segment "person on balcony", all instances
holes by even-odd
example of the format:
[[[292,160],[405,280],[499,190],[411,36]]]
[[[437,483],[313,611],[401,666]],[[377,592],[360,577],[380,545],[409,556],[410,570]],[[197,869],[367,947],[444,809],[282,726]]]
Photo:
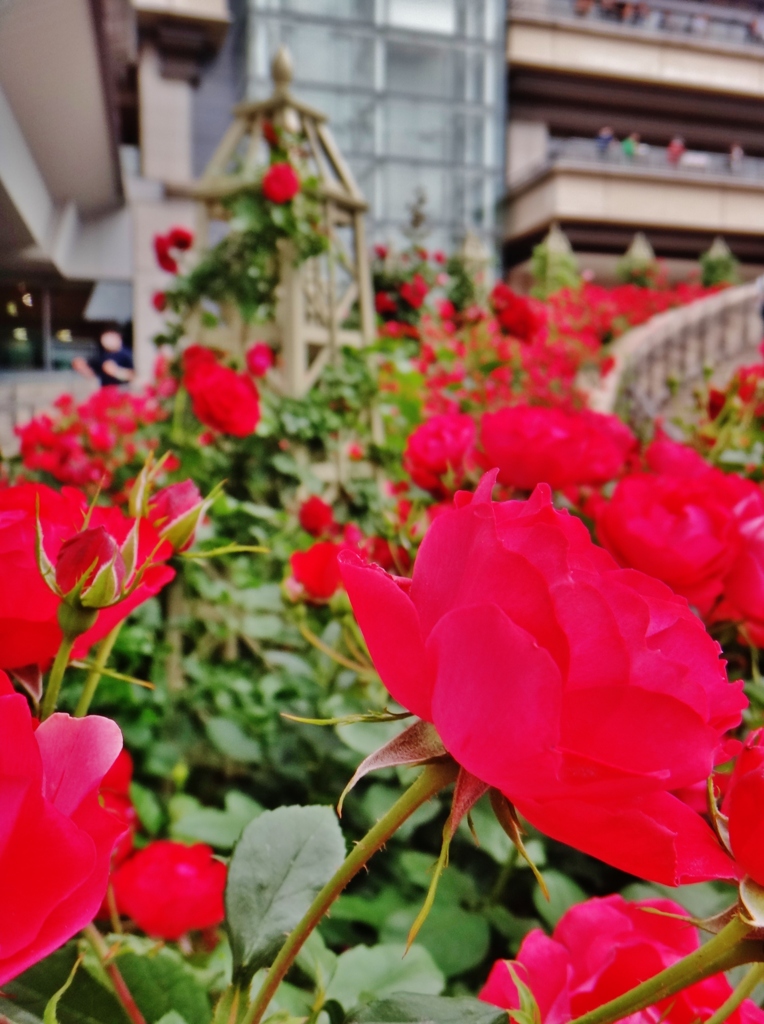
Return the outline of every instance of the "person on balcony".
[[[729,165],[730,169],[733,173],[741,171],[744,159],[744,151],[741,145],[737,142],[733,142],[730,148],[729,157]]]
[[[675,167],[679,166],[686,149],[685,142],[682,136],[676,134],[672,139],[667,148],[666,154],[669,164]]]
[[[630,135],[622,140],[621,146],[624,157],[629,161],[633,161],[633,160],[639,151],[640,145],[640,134],[632,132]]]
[[[612,127],[608,126],[604,126],[599,131],[596,140],[598,154],[603,158],[607,156],[614,141],[615,137]]]

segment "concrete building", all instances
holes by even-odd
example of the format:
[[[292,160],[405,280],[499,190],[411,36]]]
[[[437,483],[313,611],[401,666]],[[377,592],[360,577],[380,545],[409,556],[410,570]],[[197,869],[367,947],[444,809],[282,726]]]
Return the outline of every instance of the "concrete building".
[[[203,70],[222,44],[230,21],[225,0],[0,0],[0,438],[6,441],[13,421],[24,418],[64,389],[87,390],[88,383],[67,371],[74,357],[93,354],[101,328],[115,323],[134,327],[136,368],[143,378],[149,375],[154,358],[149,339],[161,322],[151,305],[151,293],[165,282],[151,254],[153,234],[175,223],[194,224],[190,204],[172,199],[172,185],[193,178],[194,88]]]
[[[647,0],[638,4],[619,0],[509,0],[507,40],[509,111],[507,138],[507,186],[500,216],[504,261],[509,268],[523,262],[554,221],[560,224],[577,252],[597,255],[623,253],[637,229],[644,231],[658,255],[680,262],[695,259],[720,234],[753,274],[764,264],[764,5],[755,2],[711,3],[688,0]],[[616,138],[610,143],[598,133],[608,126]],[[625,148],[618,142],[635,133]]]

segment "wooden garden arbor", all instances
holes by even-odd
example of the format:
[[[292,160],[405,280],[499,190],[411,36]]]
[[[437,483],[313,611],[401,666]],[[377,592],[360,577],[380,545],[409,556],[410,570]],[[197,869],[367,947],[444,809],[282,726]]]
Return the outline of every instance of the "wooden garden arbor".
[[[216,241],[215,232],[230,215],[222,201],[231,196],[259,188],[259,180],[268,161],[269,149],[263,133],[271,125],[303,140],[299,164],[318,180],[316,196],[321,206],[329,251],[295,266],[289,245],[283,243],[277,256],[280,266],[275,321],[268,324],[245,324],[237,310],[228,307],[222,311],[222,326],[206,331],[199,324],[189,325],[207,342],[239,353],[254,340],[268,340],[278,353],[277,366],[269,373],[269,383],[283,394],[298,398],[309,390],[340,345],[362,346],[374,341],[375,318],[364,223],[367,205],[328,127],[326,116],[291,95],[292,63],[288,51],[282,46],[272,60],[273,95],[262,102],[242,102],[234,108],[232,121],[201,178],[186,193],[198,202],[197,247],[202,250]]]

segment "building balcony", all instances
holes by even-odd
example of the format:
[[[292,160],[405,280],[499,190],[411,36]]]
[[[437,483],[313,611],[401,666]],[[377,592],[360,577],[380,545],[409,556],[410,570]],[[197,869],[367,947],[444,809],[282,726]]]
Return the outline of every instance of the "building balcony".
[[[750,97],[764,98],[764,10],[731,8],[683,0],[649,0],[633,3],[622,0],[510,0],[507,57],[511,67],[537,69],[542,71],[633,80],[646,84]]]
[[[678,162],[672,162],[667,148],[641,146],[630,159],[616,142],[602,151],[595,139],[548,139],[545,153],[521,166],[515,162],[503,206],[502,229],[506,262],[511,266],[523,261],[555,220],[560,223],[577,250],[623,253],[636,229],[647,233],[658,255],[697,258],[716,235],[723,235],[738,257],[747,262],[764,263],[764,159],[744,156],[734,163],[724,154],[687,150]]]

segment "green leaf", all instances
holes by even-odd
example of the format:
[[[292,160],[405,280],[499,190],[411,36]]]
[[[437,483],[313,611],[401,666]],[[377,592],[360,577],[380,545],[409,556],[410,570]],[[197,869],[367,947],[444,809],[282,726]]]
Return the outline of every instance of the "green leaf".
[[[569,877],[557,871],[551,870],[542,873],[549,892],[550,900],[546,900],[538,885],[534,888],[533,897],[534,906],[542,920],[551,928],[555,926],[564,913],[574,905],[585,901],[586,895],[582,889]]]
[[[77,959],[77,945],[71,942],[3,986],[3,992],[14,1005],[19,1024],[28,1024],[18,1013],[23,1010],[35,1016],[41,1021],[50,1000],[65,984]],[[101,984],[86,970],[81,970],[76,973],[71,985],[62,995],[57,1007],[58,1021],[62,1024],[130,1024],[126,1014],[114,995]],[[16,1017],[10,1016],[11,1020],[16,1024]]]
[[[197,979],[193,971],[178,952],[168,947],[157,948],[155,941],[121,937],[117,940],[124,951],[117,954],[116,962],[128,988],[148,1023],[155,1024],[173,1009],[188,1024],[209,1024],[212,1014],[210,1002],[206,992]]]
[[[244,763],[255,763],[260,761],[262,757],[262,752],[259,744],[253,739],[246,735],[239,725],[232,720],[224,717],[212,717],[206,723],[206,732],[211,743],[221,754]]]
[[[164,812],[162,806],[157,797],[153,792],[136,782],[132,782],[130,786],[130,798],[141,823],[150,835],[157,835],[164,822]]]
[[[202,842],[221,850],[230,850],[236,842],[245,826],[264,811],[261,805],[244,794],[236,791],[230,791],[225,798],[225,810],[201,807],[195,800],[182,814],[174,815],[173,812],[177,796],[171,801],[170,812],[175,819],[170,826],[170,833],[172,837],[183,841]]]
[[[321,806],[293,806],[265,812],[247,826],[235,848],[230,862],[225,897],[228,927],[231,938],[235,979],[247,982],[256,970],[271,963],[288,934],[301,918],[318,892],[340,866],[345,856],[345,843],[334,810]]]
[[[346,1024],[420,1024],[425,1021],[432,1024],[507,1024],[507,1012],[471,997],[450,998],[438,996],[405,994],[381,1000],[357,1008],[346,1017]]]
[[[61,999],[70,988],[74,980],[76,973],[82,962],[82,958],[78,957],[75,961],[70,973],[67,979],[64,983],[54,994],[47,1003],[43,1017],[43,1024],[60,1024],[57,1012],[57,1008]]]
[[[485,918],[451,903],[445,904],[436,901],[417,936],[417,941],[430,952],[437,966],[449,978],[467,971],[479,965],[488,953],[490,942],[490,926]],[[416,916],[416,908],[409,908],[392,914],[380,932],[380,940],[385,941],[405,941]]]
[[[42,1024],[41,1018],[21,1009],[14,1003],[12,1003],[0,997],[0,1020],[1,1024],[5,1024],[6,1020],[10,1024]]]
[[[401,991],[437,996],[443,989],[446,980],[423,945],[414,944],[406,954],[405,944],[381,944],[373,947],[360,945],[345,952],[338,958],[336,970],[326,993],[327,999],[335,999],[347,1009],[360,1002],[392,995]]]

